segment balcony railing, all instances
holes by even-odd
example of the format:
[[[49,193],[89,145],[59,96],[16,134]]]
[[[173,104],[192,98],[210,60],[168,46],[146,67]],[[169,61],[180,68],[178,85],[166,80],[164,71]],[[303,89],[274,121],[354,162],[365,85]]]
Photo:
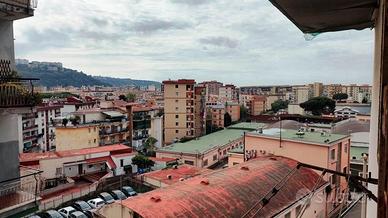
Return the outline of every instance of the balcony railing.
[[[20,78],[17,73],[12,71],[10,65],[10,61],[6,60],[0,60],[0,108],[25,107],[30,107],[35,105],[39,102],[38,97],[33,91],[33,86],[32,81],[39,80],[34,78]]]
[[[26,209],[22,207],[29,203],[35,202],[34,207],[35,206],[39,196],[39,183],[40,185],[39,175],[43,172],[38,170],[21,166],[20,167],[21,176],[17,178],[13,178],[5,181],[0,181],[0,211],[1,211],[8,215],[13,215],[18,212],[21,212]],[[19,204],[22,209],[18,211],[18,206]]]

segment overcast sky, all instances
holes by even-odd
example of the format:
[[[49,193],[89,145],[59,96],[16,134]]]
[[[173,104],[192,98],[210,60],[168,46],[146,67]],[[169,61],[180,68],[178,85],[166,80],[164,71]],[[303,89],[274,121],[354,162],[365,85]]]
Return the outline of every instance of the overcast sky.
[[[16,57],[30,60],[62,62],[65,67],[80,70],[88,74],[137,79],[161,80],[183,78],[193,78],[199,81],[206,80],[214,80],[241,85],[300,84],[316,81],[327,83],[372,83],[372,64],[373,30],[353,31],[320,34],[313,41],[306,41],[303,34],[274,7],[266,0],[116,0],[112,1],[100,0],[40,0],[34,17],[15,22],[15,35]]]

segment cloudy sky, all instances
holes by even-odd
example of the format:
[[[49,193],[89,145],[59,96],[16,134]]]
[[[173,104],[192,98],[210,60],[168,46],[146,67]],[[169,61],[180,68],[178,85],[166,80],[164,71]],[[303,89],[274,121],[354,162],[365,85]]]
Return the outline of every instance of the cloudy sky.
[[[112,1],[94,0],[40,0],[34,17],[17,21],[15,25],[15,35],[16,57],[33,60],[62,62],[67,67],[83,71],[88,74],[126,78],[158,80],[184,78],[193,78],[199,81],[215,79],[227,83],[234,83],[238,85],[301,84],[314,81],[321,81],[325,83],[372,83],[372,62],[373,30],[368,30],[321,34],[311,41],[306,41],[303,34],[274,7],[266,0],[116,0]]]

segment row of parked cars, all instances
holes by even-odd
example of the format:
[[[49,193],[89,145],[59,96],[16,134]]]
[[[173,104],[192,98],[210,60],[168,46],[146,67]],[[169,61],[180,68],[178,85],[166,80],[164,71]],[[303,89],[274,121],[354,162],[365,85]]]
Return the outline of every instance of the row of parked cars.
[[[85,201],[79,200],[75,202],[70,206],[65,207],[58,210],[50,210],[28,217],[31,218],[92,218],[95,211],[100,208],[106,204],[110,204],[116,201],[124,200],[130,197],[137,195],[133,188],[129,186],[123,186],[121,190],[114,190],[110,192],[103,192],[99,194],[97,198],[89,199],[91,200]]]

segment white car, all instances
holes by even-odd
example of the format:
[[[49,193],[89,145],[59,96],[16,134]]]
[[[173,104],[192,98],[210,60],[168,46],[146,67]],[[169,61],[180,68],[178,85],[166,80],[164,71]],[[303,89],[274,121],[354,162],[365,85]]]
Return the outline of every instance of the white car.
[[[58,210],[58,211],[62,216],[67,218],[71,216],[69,215],[73,213],[76,212],[76,209],[73,207],[69,206],[64,208]]]
[[[87,202],[93,209],[97,209],[100,208],[105,205],[104,199],[103,201],[101,198],[96,198],[94,199],[88,200]]]

